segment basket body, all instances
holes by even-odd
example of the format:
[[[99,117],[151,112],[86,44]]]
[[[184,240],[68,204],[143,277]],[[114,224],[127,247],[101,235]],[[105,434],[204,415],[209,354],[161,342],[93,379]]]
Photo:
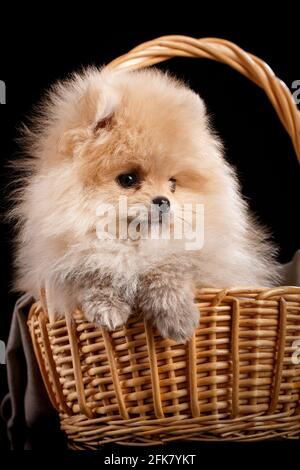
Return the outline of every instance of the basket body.
[[[29,320],[29,325],[37,358],[50,398],[60,414],[62,428],[68,435],[71,447],[81,449],[96,449],[99,445],[110,442],[145,445],[155,444],[177,440],[253,440],[277,437],[296,438],[300,436],[300,353],[296,352],[300,345],[300,287],[270,289],[234,290],[199,289],[195,300],[199,308],[200,316],[199,326],[190,342],[184,345],[163,338],[144,321],[141,315],[131,317],[125,327],[112,332],[87,322],[79,311],[70,319],[49,323],[40,303],[32,305]]]

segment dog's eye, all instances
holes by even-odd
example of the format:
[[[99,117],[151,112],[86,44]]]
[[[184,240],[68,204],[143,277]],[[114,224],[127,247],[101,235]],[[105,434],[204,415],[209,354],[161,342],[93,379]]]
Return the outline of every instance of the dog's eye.
[[[176,188],[176,180],[175,178],[171,178],[169,179],[171,192],[175,192]]]
[[[138,173],[134,172],[130,172],[132,173],[120,174],[116,179],[117,183],[122,187],[127,188],[136,187],[139,185],[140,181],[140,179]]]

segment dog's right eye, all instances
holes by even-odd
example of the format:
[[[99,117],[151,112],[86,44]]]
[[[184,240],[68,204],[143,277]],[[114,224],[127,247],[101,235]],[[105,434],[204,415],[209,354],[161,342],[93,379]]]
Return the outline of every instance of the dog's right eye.
[[[122,187],[125,188],[137,187],[139,185],[140,181],[140,179],[138,173],[134,172],[129,173],[121,174],[116,178],[117,183]]]

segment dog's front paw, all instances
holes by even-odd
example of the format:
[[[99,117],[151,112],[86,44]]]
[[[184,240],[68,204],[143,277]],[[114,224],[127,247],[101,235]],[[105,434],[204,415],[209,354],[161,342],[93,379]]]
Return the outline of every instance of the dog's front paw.
[[[174,306],[172,307],[169,312],[165,311],[161,311],[160,314],[155,317],[154,322],[162,337],[172,339],[179,343],[186,343],[192,336],[199,323],[199,312],[197,308],[194,304]]]
[[[131,313],[131,308],[128,304],[117,298],[103,295],[96,296],[86,293],[81,300],[81,305],[86,318],[91,322],[99,324],[109,330],[114,330],[124,325]]]
[[[151,320],[157,328],[162,337],[172,339],[179,343],[186,343],[191,337],[198,326],[200,317],[198,309],[194,303],[193,299],[190,295],[172,290],[161,293],[159,290],[156,294],[153,292],[144,298],[140,303],[140,307],[147,318],[151,319]]]

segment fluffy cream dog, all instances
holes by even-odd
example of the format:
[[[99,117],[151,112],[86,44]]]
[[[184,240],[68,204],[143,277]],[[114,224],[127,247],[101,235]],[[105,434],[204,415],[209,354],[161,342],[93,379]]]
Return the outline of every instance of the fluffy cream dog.
[[[122,326],[134,309],[138,308],[155,324],[162,336],[184,342],[191,336],[199,320],[199,314],[193,302],[194,285],[221,287],[240,285],[268,286],[278,281],[278,266],[274,261],[274,250],[267,240],[264,230],[249,216],[246,204],[242,199],[234,171],[223,158],[221,143],[210,128],[204,104],[200,97],[180,82],[156,70],[132,72],[89,69],[54,87],[36,115],[34,125],[25,130],[27,160],[24,164],[28,170],[13,213],[20,223],[16,260],[18,273],[16,283],[17,289],[38,295],[40,287],[47,286],[50,315],[55,316],[70,312],[80,304],[88,319],[112,329]],[[97,216],[99,204],[108,203],[117,208],[120,197],[126,198],[129,206],[140,204],[147,208],[157,207],[160,217],[153,223],[162,226],[162,214],[173,214],[176,221],[177,207],[188,203],[194,207],[200,203],[204,208],[204,243],[200,250],[187,250],[183,239],[119,238],[117,229],[115,238],[103,239],[97,235],[97,224],[101,218]],[[129,224],[132,218],[118,210],[117,217]]]

